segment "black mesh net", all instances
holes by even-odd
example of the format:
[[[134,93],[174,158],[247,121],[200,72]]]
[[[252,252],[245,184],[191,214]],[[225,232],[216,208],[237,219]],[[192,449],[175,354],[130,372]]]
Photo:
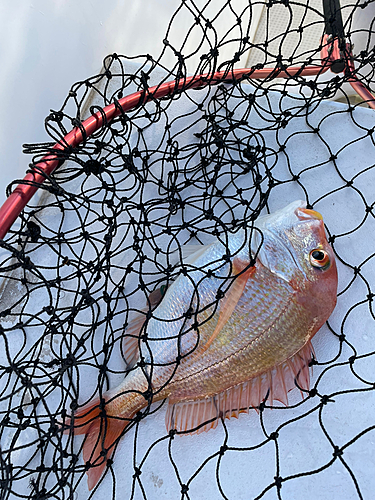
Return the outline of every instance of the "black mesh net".
[[[321,66],[321,46],[332,42],[323,35],[337,37],[343,61],[349,57],[345,43],[353,43],[354,74],[371,90],[374,80],[374,27],[372,2],[342,2],[342,29],[335,2],[326,3],[326,19],[321,1],[203,2],[185,0],[171,18],[160,56],[145,55],[134,58],[112,54],[104,60],[103,72],[73,85],[61,108],[48,115],[45,127],[53,142],[26,146],[26,153],[34,155],[30,171],[39,171],[38,163],[72,127],[81,127],[82,120],[129,94],[174,80],[171,92],[161,99],[151,99],[107,123],[76,147],[65,147],[59,154],[60,164],[39,188],[38,197],[28,205],[1,244],[0,409],[1,431],[1,499],[146,498],[301,498],[372,498],[374,451],[374,314],[373,310],[374,250],[374,114],[350,89],[351,71],[304,76],[303,68]],[[64,434],[59,423],[82,405],[120,383],[126,374],[123,345],[127,325],[149,302],[150,293],[170,284],[181,271],[181,247],[186,244],[207,244],[251,225],[261,212],[273,211],[296,199],[302,199],[322,213],[339,266],[339,292],[337,309],[313,341],[317,357],[311,389],[302,402],[297,390],[291,393],[289,406],[266,404],[235,420],[223,420],[215,430],[197,435],[182,436],[164,429],[165,403],[155,403],[144,410],[116,443],[117,448],[98,487],[89,493],[82,456],[82,437]],[[255,70],[275,68],[265,79],[254,79],[251,74],[237,82],[232,70],[246,66]],[[189,89],[186,76],[207,74],[199,89]],[[217,71],[224,72],[220,82],[212,76]],[[255,25],[255,11],[261,9],[259,24]],[[367,18],[367,28],[355,20]],[[20,180],[8,187],[9,194]]]

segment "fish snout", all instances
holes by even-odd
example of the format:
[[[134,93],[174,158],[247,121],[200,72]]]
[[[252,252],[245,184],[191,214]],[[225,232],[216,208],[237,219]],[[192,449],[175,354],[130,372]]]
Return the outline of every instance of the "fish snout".
[[[323,219],[322,215],[318,212],[314,210],[300,207],[295,210],[295,213],[299,220],[315,219],[323,221]]]

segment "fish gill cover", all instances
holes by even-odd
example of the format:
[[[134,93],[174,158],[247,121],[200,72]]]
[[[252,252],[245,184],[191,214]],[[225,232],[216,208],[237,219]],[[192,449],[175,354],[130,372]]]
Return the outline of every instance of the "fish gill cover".
[[[175,87],[164,99],[152,99],[106,123],[77,147],[65,147],[60,154],[60,165],[39,188],[39,200],[32,200],[1,243],[0,410],[1,436],[0,499],[60,499],[109,498],[255,499],[326,498],[372,498],[374,451],[374,267],[374,112],[348,94],[351,71],[306,77],[287,68],[321,65],[321,46],[330,43],[325,33],[338,37],[345,61],[344,36],[349,44],[359,33],[366,41],[353,54],[355,74],[370,90],[374,79],[373,24],[369,15],[368,29],[354,27],[356,17],[372,7],[371,2],[346,4],[342,9],[343,27],[337,24],[337,11],[324,18],[321,2],[272,1],[252,4],[236,1],[197,3],[185,0],[171,18],[161,54],[133,58],[112,54],[105,59],[103,72],[73,85],[60,109],[51,111],[45,123],[52,142],[26,146],[26,152],[34,156],[29,169],[39,171],[38,162],[73,127],[81,127],[83,119],[128,95],[174,79]],[[126,374],[124,347],[128,324],[147,304],[151,293],[171,284],[180,273],[183,244],[208,244],[218,238],[228,246],[228,235],[250,227],[261,213],[272,212],[297,199],[303,199],[322,214],[339,270],[338,304],[332,316],[313,341],[316,357],[311,385],[302,401],[297,389],[290,394],[288,407],[266,401],[237,420],[222,420],[214,430],[196,435],[165,431],[166,403],[154,403],[137,415],[116,444],[116,450],[97,486],[90,492],[87,487],[81,437],[63,433],[62,425],[77,409],[120,383]],[[233,78],[233,69],[246,65],[254,70],[277,68],[266,79],[245,78],[241,83]],[[184,85],[189,75],[209,74],[201,88],[193,90]],[[256,5],[264,10],[255,36],[254,10]],[[222,83],[208,85],[216,71],[225,72]],[[320,36],[305,44],[306,36],[319,26]],[[271,25],[286,20],[276,36],[270,34]],[[277,78],[281,70],[288,78]],[[328,101],[335,97],[343,103]]]

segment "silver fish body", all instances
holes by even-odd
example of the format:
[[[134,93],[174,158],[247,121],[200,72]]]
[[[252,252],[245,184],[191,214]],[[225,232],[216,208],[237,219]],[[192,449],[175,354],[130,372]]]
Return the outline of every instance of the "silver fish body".
[[[98,481],[105,465],[98,442],[107,450],[112,450],[114,444],[135,414],[154,401],[170,398],[166,419],[167,428],[185,431],[200,430],[215,427],[220,417],[236,415],[252,406],[257,407],[266,397],[271,404],[275,398],[287,403],[287,394],[297,383],[304,391],[309,389],[309,364],[312,354],[311,339],[328,318],[336,304],[337,272],[333,251],[327,241],[321,214],[305,208],[305,202],[296,201],[283,209],[258,219],[253,227],[228,235],[226,245],[218,241],[201,248],[185,259],[179,276],[166,292],[159,305],[137,323],[139,332],[133,328],[128,338],[132,360],[131,369],[122,383],[105,395],[105,417],[99,411],[98,400],[77,411],[73,424],[74,432],[87,434],[83,452],[85,459],[98,465],[88,471],[90,488]],[[106,418],[106,434],[100,424]]]

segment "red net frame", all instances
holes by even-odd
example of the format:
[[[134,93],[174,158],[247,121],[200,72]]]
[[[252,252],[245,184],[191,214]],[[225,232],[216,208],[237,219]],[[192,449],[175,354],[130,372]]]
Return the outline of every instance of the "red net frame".
[[[179,80],[173,80],[129,95],[103,108],[81,123],[79,127],[75,127],[60,141],[54,145],[52,149],[58,151],[43,157],[24,178],[7,199],[0,209],[0,239],[3,239],[17,218],[40,186],[48,176],[52,174],[61,160],[58,152],[65,152],[71,148],[75,148],[107,123],[122,114],[148,102],[181,93],[190,89],[196,89],[223,83],[231,83],[243,80],[260,80],[274,78],[289,78],[295,76],[319,76],[329,70],[335,73],[343,72],[349,76],[348,81],[356,92],[371,108],[375,110],[375,97],[363,84],[356,75],[350,44],[345,44],[344,51],[340,47],[340,39],[327,34],[323,36],[321,51],[321,65],[314,65],[255,69],[251,68],[235,69],[223,72],[208,73]]]

